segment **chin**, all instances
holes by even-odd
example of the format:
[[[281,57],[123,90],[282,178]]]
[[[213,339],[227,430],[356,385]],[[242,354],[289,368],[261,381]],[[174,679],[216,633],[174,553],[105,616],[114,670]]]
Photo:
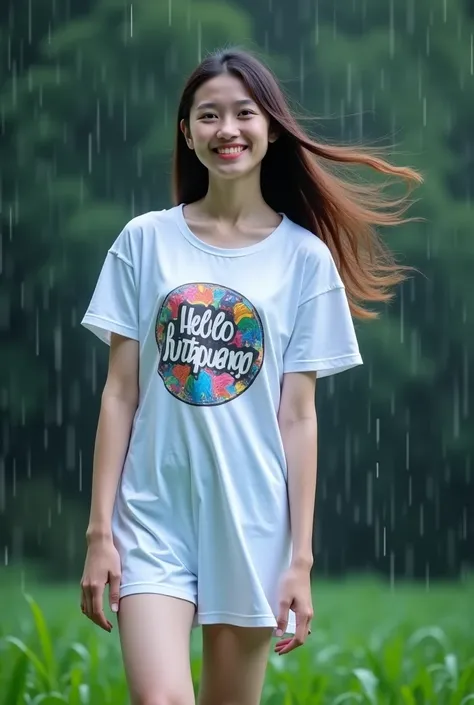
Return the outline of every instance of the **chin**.
[[[207,167],[210,174],[219,179],[224,180],[233,180],[245,178],[250,175],[261,166],[261,162],[249,165],[229,164],[224,164],[222,168],[216,170],[214,163],[211,168]]]
[[[254,169],[225,169],[221,171],[214,171],[213,173],[217,179],[218,178],[225,180],[234,180],[244,178],[250,174]]]

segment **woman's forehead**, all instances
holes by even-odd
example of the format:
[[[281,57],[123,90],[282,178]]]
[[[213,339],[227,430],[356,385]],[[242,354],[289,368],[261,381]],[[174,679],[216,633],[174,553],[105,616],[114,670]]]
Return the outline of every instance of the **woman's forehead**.
[[[193,101],[195,108],[208,107],[218,107],[222,105],[228,105],[243,106],[256,103],[250,93],[242,81],[236,77],[228,74],[222,74],[210,79],[201,85],[196,92]]]

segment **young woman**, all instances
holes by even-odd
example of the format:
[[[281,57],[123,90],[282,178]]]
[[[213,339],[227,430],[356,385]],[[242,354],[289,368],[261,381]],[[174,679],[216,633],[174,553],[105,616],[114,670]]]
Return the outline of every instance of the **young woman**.
[[[395,167],[368,153],[314,143],[298,126],[272,73],[250,54],[226,50],[205,59],[188,80],[178,110],[174,170],[174,207],[134,217],[124,228],[108,252],[83,324],[110,346],[109,370],[102,396],[95,451],[87,556],[81,584],[83,613],[106,630],[113,629],[103,610],[104,587],[109,584],[110,608],[117,613],[126,674],[133,705],[192,705],[194,698],[189,661],[190,631],[203,625],[203,666],[199,705],[257,705],[260,701],[272,636],[280,637],[274,648],[282,656],[305,643],[313,615],[310,581],[317,456],[316,379],[362,364],[351,314],[362,318],[372,316],[365,303],[386,301],[404,274],[375,233],[374,226],[402,223],[406,201],[390,202],[379,190],[344,180],[327,169],[327,163],[367,165],[382,173],[420,182],[414,171]]]

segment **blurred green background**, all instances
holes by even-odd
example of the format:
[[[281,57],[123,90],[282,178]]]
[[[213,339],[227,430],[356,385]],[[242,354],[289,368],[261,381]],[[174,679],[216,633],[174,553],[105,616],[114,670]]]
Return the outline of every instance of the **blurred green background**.
[[[263,703],[267,705],[363,703],[389,705],[463,705],[474,700],[474,489],[473,470],[474,291],[474,4],[467,0],[243,0],[4,0],[0,8],[0,564],[0,705],[55,703],[106,705],[127,702],[116,636],[102,634],[79,614],[78,586],[83,565],[95,428],[108,351],[79,326],[106,251],[125,223],[137,213],[171,206],[169,182],[176,106],[186,77],[206,52],[233,44],[256,51],[273,67],[307,128],[320,140],[385,146],[392,161],[420,169],[425,179],[410,213],[424,220],[382,233],[402,261],[417,268],[376,322],[356,324],[365,366],[318,384],[318,409],[321,440],[314,545],[314,630],[310,643],[290,656],[271,660]],[[193,669],[199,682],[199,633],[193,636]]]

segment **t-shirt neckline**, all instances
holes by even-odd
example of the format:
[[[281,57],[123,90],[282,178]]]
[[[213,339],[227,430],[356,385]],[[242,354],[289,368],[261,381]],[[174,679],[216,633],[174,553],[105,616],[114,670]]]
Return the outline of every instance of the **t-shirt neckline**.
[[[277,238],[284,227],[286,226],[287,218],[284,213],[278,213],[283,219],[270,234],[255,244],[237,248],[226,248],[213,245],[205,242],[196,236],[189,227],[184,216],[184,206],[187,204],[181,203],[176,208],[176,212],[178,224],[183,235],[190,244],[208,253],[225,257],[237,257],[252,254],[270,245]]]

